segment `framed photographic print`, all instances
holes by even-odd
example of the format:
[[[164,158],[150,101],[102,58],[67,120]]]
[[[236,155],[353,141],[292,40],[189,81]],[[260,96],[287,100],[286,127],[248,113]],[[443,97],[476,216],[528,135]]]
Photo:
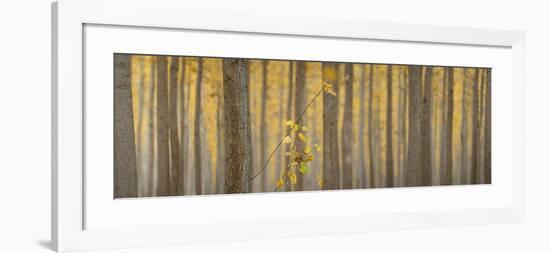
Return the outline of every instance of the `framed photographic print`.
[[[186,5],[176,1],[91,1],[62,0],[52,4],[52,242],[58,252],[300,236],[368,232],[512,222],[524,220],[524,32],[516,31],[447,27],[317,18],[272,16],[198,9],[180,16]]]

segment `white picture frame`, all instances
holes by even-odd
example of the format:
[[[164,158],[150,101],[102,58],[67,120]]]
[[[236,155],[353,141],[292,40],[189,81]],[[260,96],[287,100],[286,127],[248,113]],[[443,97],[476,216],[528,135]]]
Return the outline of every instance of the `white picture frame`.
[[[525,219],[524,117],[525,33],[517,31],[450,27],[291,16],[269,16],[229,11],[222,12],[203,9],[181,14],[186,7],[184,2],[168,0],[127,0],[119,1],[97,0],[62,0],[52,4],[52,245],[57,252],[171,245],[191,243],[382,231],[498,223],[519,222]],[[100,66],[107,63],[94,56],[114,52],[134,53],[179,54],[184,52],[173,44],[145,40],[130,45],[127,39],[140,33],[184,39],[191,35],[199,38],[184,51],[199,55],[316,60],[328,59],[342,61],[374,59],[378,62],[409,64],[471,65],[494,68],[493,122],[505,127],[495,129],[493,165],[495,172],[495,183],[491,185],[449,187],[385,189],[367,192],[362,190],[230,196],[144,199],[117,201],[105,198],[96,186],[113,179],[98,172],[112,171],[107,156],[96,165],[88,161],[95,149],[86,142],[97,134],[89,131],[89,124],[112,124],[112,118],[90,120],[94,114],[90,108],[99,97],[84,83],[95,82],[94,77],[106,77]],[[265,40],[272,50],[215,47],[201,41],[201,36],[214,36],[218,39],[235,38],[244,43],[254,38]],[[424,50],[439,50],[437,54],[419,59],[414,53],[397,55],[378,50],[367,51],[367,47],[414,48],[418,55]],[[299,205],[304,210],[318,208],[324,201],[332,204],[320,213],[300,215],[272,209],[290,204]],[[234,208],[225,215],[215,217],[204,208],[222,208],[231,201],[254,211],[244,217],[237,215],[244,209]],[[417,203],[397,205],[377,205],[378,209],[356,203],[358,198],[368,199],[374,205],[384,203],[384,199],[416,199]],[[308,50],[283,46],[288,40],[314,42],[319,48]],[[323,53],[327,43],[347,43],[349,51],[341,50],[334,54]],[[164,219],[148,219],[146,213],[152,216],[159,210],[148,206],[170,207],[173,213],[163,215]],[[177,214],[188,212],[187,220],[174,220]],[[364,47],[363,54],[352,54],[353,47]],[[449,195],[456,204],[443,203]],[[441,59],[440,55],[454,56],[452,60]],[[108,40],[117,38],[118,44]],[[137,210],[130,215],[127,210]],[[437,203],[430,206],[430,199]],[[469,201],[455,201],[464,198]],[[113,33],[112,28],[120,29]]]

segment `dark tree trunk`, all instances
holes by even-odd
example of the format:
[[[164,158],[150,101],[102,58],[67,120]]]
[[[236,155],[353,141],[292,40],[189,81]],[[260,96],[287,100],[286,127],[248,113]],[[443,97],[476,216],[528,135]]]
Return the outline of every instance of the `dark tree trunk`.
[[[471,153],[471,174],[470,183],[474,184],[479,183],[478,178],[478,172],[477,168],[478,158],[478,140],[479,132],[478,109],[479,108],[478,101],[478,89],[479,73],[479,69],[476,68],[474,77],[473,88],[473,94],[472,117],[472,141],[471,146],[472,144]]]
[[[180,187],[184,186],[178,184],[180,176],[181,176],[179,162],[179,149],[178,122],[178,116],[177,105],[178,99],[177,86],[177,81],[179,66],[179,58],[175,57],[171,57],[170,70],[169,95],[169,104],[170,146],[170,152],[171,156],[170,160],[171,170],[170,168],[171,176],[171,181],[170,185],[171,195],[177,195],[177,193],[181,191]]]
[[[485,103],[484,107],[485,111],[485,121],[484,136],[485,134],[484,143],[484,164],[483,168],[484,174],[484,184],[491,184],[492,180],[491,163],[491,120],[491,78],[491,69],[486,70],[486,71],[486,84],[485,82],[486,87],[485,92]]]
[[[446,68],[448,80],[447,89],[447,105],[446,130],[445,134],[446,142],[445,140],[446,146],[445,148],[446,152],[445,163],[443,180],[440,184],[445,185],[453,184],[453,138],[454,100],[454,68],[450,67]]]
[[[368,98],[369,104],[368,117],[368,121],[369,155],[368,179],[368,187],[373,188],[375,187],[374,172],[375,168],[374,167],[374,148],[373,117],[373,91],[374,85],[373,80],[373,71],[374,69],[372,64],[369,64],[369,92]]]
[[[288,79],[289,84],[287,105],[287,111],[286,109],[287,115],[286,114],[287,120],[293,119],[294,118],[292,110],[292,106],[294,85],[295,80],[294,79],[294,65],[295,65],[294,61],[289,61],[289,70],[288,75],[289,81]],[[292,186],[290,182],[286,176],[287,179],[285,183],[285,189],[286,191],[290,191],[292,190]],[[289,152],[290,152],[290,145],[287,145],[286,148],[285,154]],[[288,160],[289,159],[286,159],[285,166],[286,169],[290,164]]]
[[[260,157],[260,161],[259,165],[263,168],[265,164],[266,160],[267,138],[267,127],[268,123],[266,119],[267,94],[268,86],[267,80],[268,76],[268,67],[269,61],[263,59],[262,64],[262,85],[261,104],[260,127],[260,148],[259,152]],[[264,172],[263,171],[261,176],[260,191],[266,191],[267,186],[267,182],[268,172],[269,165]]]
[[[339,170],[338,166],[339,160],[337,140],[338,106],[338,97],[324,92],[323,97],[323,161],[323,190],[334,190],[339,188]],[[337,78],[338,68],[336,63],[322,63],[323,71],[322,69],[324,83],[332,85],[334,92],[338,95],[338,87]]]
[[[296,77],[294,105],[294,112],[295,118],[302,114],[305,109],[306,103],[306,89],[305,85],[306,81],[306,69],[305,62],[299,60],[296,64]],[[298,153],[303,153],[305,146],[305,141],[302,140],[297,136],[306,134],[300,129],[298,129],[294,138],[296,151]],[[304,177],[300,172],[296,172],[296,179],[295,191],[302,191],[304,188]],[[300,125],[305,125],[305,119],[303,118],[299,120],[297,119],[296,123]]]
[[[409,126],[408,137],[409,139],[408,144],[407,167],[407,186],[418,186],[421,182],[420,177],[420,152],[421,148],[420,129],[420,93],[421,89],[420,82],[420,73],[421,71],[420,66],[408,66],[409,74]]]
[[[224,108],[226,145],[225,168],[225,193],[243,193],[248,192],[248,188],[251,168],[250,155],[251,149],[251,136],[247,78],[247,64],[245,59],[226,58],[222,60],[223,64]]]
[[[148,191],[147,196],[154,196],[156,192],[154,187],[155,185],[154,178],[155,166],[156,162],[155,157],[155,103],[155,77],[157,72],[156,68],[155,57],[151,55],[151,69],[150,76],[149,99],[150,103],[148,109],[148,149],[149,153],[148,160],[148,172],[147,177]]]
[[[432,161],[432,118],[432,67],[427,66],[425,71],[423,100],[421,129],[422,147],[422,156],[421,160],[422,172],[422,185],[427,186],[431,185]]]
[[[348,63],[344,65],[344,88],[345,95],[343,121],[343,125],[341,134],[342,138],[341,140],[342,142],[341,146],[342,150],[342,163],[343,189],[353,189],[353,173],[352,154],[353,124],[352,120],[353,116],[352,108],[353,96],[353,65]]]
[[[366,89],[365,84],[365,67],[362,63],[361,67],[360,94],[359,100],[360,104],[359,109],[359,132],[358,136],[359,150],[360,154],[359,155],[359,173],[360,181],[359,188],[367,188],[367,176],[365,158],[365,132],[364,134],[365,126],[365,112],[366,114],[365,107],[366,107],[365,98]]]
[[[393,78],[392,69],[392,65],[388,64],[387,73],[387,96],[386,100],[387,104],[386,109],[387,109],[386,114],[386,187],[394,187],[393,159],[393,125],[392,120],[393,116],[392,99],[393,101],[392,86],[392,76]]]
[[[201,136],[200,132],[201,126],[201,113],[202,91],[202,72],[203,62],[202,58],[198,58],[197,75],[196,83],[195,106],[195,111],[194,134],[194,141],[195,173],[195,195],[202,195],[202,181],[201,146]]]
[[[170,177],[169,172],[170,168],[169,143],[169,120],[168,95],[168,83],[167,78],[168,74],[167,65],[167,57],[158,57],[157,60],[157,106],[157,151],[158,155],[157,184],[157,196],[166,196],[170,195]]]
[[[463,77],[462,90],[463,88],[462,97],[462,108],[461,131],[461,184],[467,184],[467,167],[466,167],[468,159],[467,154],[468,149],[467,148],[467,123],[466,100],[466,89],[467,81],[466,83],[467,75],[467,69],[463,67]]]
[[[223,99],[223,81],[218,88],[217,107],[217,142],[218,146],[217,151],[217,157],[216,180],[216,193],[223,193],[224,184],[225,156],[225,123],[223,115],[224,115],[223,104],[224,104]]]
[[[186,142],[187,138],[185,137],[186,133],[186,128],[185,117],[187,112],[184,107],[185,89],[185,58],[181,58],[181,68],[182,72],[181,77],[181,82],[179,88],[180,93],[179,95],[180,99],[179,128],[180,133],[179,144],[180,142],[179,149],[180,153],[179,158],[179,169],[176,175],[176,195],[185,195],[184,187],[186,166],[187,155],[185,146],[188,144]]]
[[[136,149],[134,135],[134,125],[132,103],[131,78],[131,57],[128,55],[115,55],[114,60],[115,71],[114,75],[115,81],[114,93],[115,101],[114,107],[115,115],[115,127],[114,134],[115,144],[114,148],[115,152],[114,164],[115,168],[114,173],[114,197],[118,198],[137,197],[137,178],[136,155]]]

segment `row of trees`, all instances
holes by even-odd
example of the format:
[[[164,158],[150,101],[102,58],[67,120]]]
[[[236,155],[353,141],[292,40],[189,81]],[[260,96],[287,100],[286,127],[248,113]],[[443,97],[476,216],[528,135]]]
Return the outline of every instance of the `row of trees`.
[[[491,183],[491,90],[490,69],[472,68],[311,62],[154,56],[138,56],[115,54],[115,197],[190,195],[226,193],[315,190],[487,183]]]

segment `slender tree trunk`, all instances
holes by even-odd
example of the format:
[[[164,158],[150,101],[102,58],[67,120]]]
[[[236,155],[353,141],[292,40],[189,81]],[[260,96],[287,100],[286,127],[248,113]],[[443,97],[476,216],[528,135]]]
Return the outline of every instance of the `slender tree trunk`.
[[[251,149],[251,140],[250,119],[248,98],[247,71],[247,64],[245,59],[223,58],[224,108],[226,145],[225,168],[225,193],[243,193],[248,191],[248,187],[251,168],[250,155]]]
[[[403,86],[403,113],[402,124],[403,140],[402,138],[403,144],[403,151],[402,170],[402,185],[406,187],[407,176],[407,172],[406,161],[408,161],[408,142],[409,134],[407,124],[409,116],[409,110],[408,106],[409,100],[409,91],[408,76],[405,75],[406,71],[403,70],[402,74]]]
[[[392,120],[393,116],[392,99],[393,101],[392,87],[393,83],[392,82],[393,73],[392,72],[392,65],[388,64],[387,71],[387,96],[386,100],[387,104],[386,109],[387,109],[386,114],[386,187],[394,187],[393,158],[393,137],[392,139],[393,131],[393,125]]]
[[[305,62],[299,60],[296,64],[296,77],[294,105],[294,116],[297,117],[305,110],[306,102],[306,69]],[[294,139],[296,141],[295,146],[297,153],[303,153],[305,148],[305,141],[300,139],[299,135],[305,136],[303,130],[299,129],[296,131],[296,135]],[[304,190],[304,177],[300,172],[296,172],[296,181],[295,190],[300,191]],[[300,125],[305,125],[305,119],[303,118],[295,122]]]
[[[288,79],[289,84],[287,105],[287,120],[293,119],[294,118],[292,110],[292,106],[294,83],[295,82],[294,77],[294,65],[295,65],[294,61],[289,61],[289,70],[288,75],[289,81]],[[292,189],[292,185],[288,179],[288,177],[287,176],[287,180],[285,183],[285,190],[287,191],[291,191]],[[286,149],[285,154],[289,152],[290,152],[290,145],[287,145]],[[289,165],[288,159],[284,159],[286,160],[285,167],[286,169]]]
[[[439,153],[440,157],[439,162],[439,184],[442,185],[444,184],[446,175],[445,173],[446,159],[447,154],[446,145],[446,136],[447,126],[446,128],[447,123],[446,119],[447,113],[447,99],[448,73],[444,68],[444,74],[442,86],[442,97],[440,107],[441,108],[440,115],[440,120],[439,145]]]
[[[148,174],[147,178],[148,190],[147,196],[153,196],[156,194],[154,186],[155,186],[154,180],[156,159],[155,161],[155,106],[155,81],[156,71],[155,56],[151,56],[150,80],[149,93],[149,97],[148,118],[149,122],[148,127],[148,149],[149,153],[148,160]]]
[[[180,176],[179,159],[179,147],[178,124],[177,99],[178,94],[177,91],[177,79],[179,64],[178,58],[174,57],[171,57],[170,68],[169,96],[169,122],[170,128],[169,132],[170,136],[170,150],[171,180],[170,187],[171,195],[176,195],[179,190],[178,180]]]
[[[365,82],[366,75],[365,70],[365,65],[362,64],[361,67],[360,92],[359,96],[360,96],[359,100],[360,104],[359,109],[359,132],[358,137],[359,147],[358,151],[360,152],[359,157],[359,166],[360,188],[367,188],[367,176],[365,158],[365,132],[364,134],[365,128],[365,115],[366,111],[365,109],[366,105],[365,100],[365,95],[366,91]]]
[[[395,185],[402,186],[403,170],[403,163],[402,159],[403,155],[403,148],[404,140],[403,142],[404,134],[404,112],[403,114],[404,108],[403,102],[404,100],[404,89],[402,79],[402,69],[399,73],[398,84],[398,106],[397,110],[398,110],[397,114],[398,124],[397,129],[398,127],[397,149],[397,156],[396,163],[397,161],[396,167],[398,168],[399,174],[398,181]]]
[[[472,117],[472,141],[471,146],[472,144],[471,153],[472,158],[471,161],[471,174],[470,183],[474,184],[478,183],[478,172],[477,168],[478,158],[478,136],[479,132],[478,109],[478,97],[479,99],[478,92],[479,69],[476,68],[474,77],[473,88],[473,94]]]
[[[431,185],[432,162],[431,157],[432,159],[432,135],[431,137],[432,129],[432,72],[432,67],[427,66],[425,72],[424,85],[424,89],[422,115],[421,129],[422,151],[421,163],[422,169],[422,185],[427,186]]]
[[[485,140],[484,149],[484,164],[483,168],[484,174],[484,184],[491,184],[492,181],[491,162],[492,155],[491,154],[491,102],[492,104],[491,97],[491,69],[486,70],[486,71],[486,81],[485,86],[486,84],[485,95],[485,121],[484,136],[485,134],[484,142]]]
[[[284,132],[285,130],[283,126],[283,109],[284,109],[282,100],[284,96],[283,84],[280,84],[279,91],[279,98],[281,99],[279,103],[278,114],[279,120],[278,118],[279,128],[279,140],[280,140],[284,137],[286,133]],[[280,148],[278,151],[277,164],[276,162],[275,178],[277,179],[280,177],[281,167],[283,163],[284,155],[284,149]]]
[[[467,69],[463,67],[463,81],[462,86],[463,90],[462,97],[462,108],[461,131],[461,183],[466,185],[467,181],[467,158],[468,160],[467,151],[467,132],[466,97],[466,89],[467,81],[466,83],[467,75],[466,77]]]
[[[374,85],[373,80],[373,71],[374,69],[372,64],[369,64],[369,92],[368,99],[369,103],[368,118],[368,123],[369,153],[369,157],[368,180],[368,187],[373,188],[375,187],[374,172],[375,168],[374,167],[374,150],[373,117],[373,91]]]
[[[332,190],[339,189],[339,172],[338,163],[339,159],[337,142],[338,104],[338,97],[324,92],[323,97],[323,146],[323,190]],[[337,78],[338,68],[336,63],[323,63],[322,66],[323,79],[324,83],[332,85],[334,92],[338,95],[338,87]]]
[[[445,175],[444,180],[441,184],[453,184],[453,143],[454,107],[454,68],[449,67],[445,70],[448,72],[447,78],[448,76],[447,95],[448,93],[447,104],[447,119],[446,140],[446,146],[445,148],[447,153],[446,158],[445,171]]]
[[[114,149],[116,154],[114,164],[115,168],[114,173],[114,197],[118,198],[137,197],[137,178],[136,151],[134,135],[134,125],[132,103],[131,78],[131,56],[127,55],[115,55],[114,59],[115,73],[115,87],[114,91],[115,103],[115,129],[114,134],[115,144]]]
[[[185,58],[180,58],[179,64],[181,64],[181,68],[182,72],[181,77],[179,88],[180,93],[179,95],[180,99],[179,128],[180,135],[179,140],[179,169],[176,175],[176,194],[181,196],[185,194],[184,187],[185,183],[185,176],[187,155],[185,146],[187,145],[185,136],[186,132],[185,114],[187,114],[184,107],[185,89]]]
[[[218,86],[217,109],[217,145],[218,143],[217,152],[217,158],[216,181],[216,193],[223,193],[224,184],[225,148],[226,144],[225,143],[225,121],[223,115],[224,115],[223,104],[224,104],[223,99],[223,82]]]
[[[343,189],[353,189],[353,173],[352,154],[353,124],[352,120],[353,116],[352,108],[353,96],[353,65],[348,63],[344,65],[344,85],[345,99],[344,104],[343,125],[341,134],[342,162]]]
[[[195,195],[202,195],[202,184],[201,149],[201,140],[200,136],[201,120],[200,114],[201,116],[202,88],[202,72],[203,62],[202,58],[198,58],[197,75],[196,83],[195,106],[194,138],[195,146],[194,144],[195,164]]]
[[[420,176],[420,168],[421,164],[420,153],[421,148],[420,129],[420,93],[421,89],[420,82],[420,73],[421,71],[420,66],[409,66],[409,106],[409,124],[407,165],[407,186],[415,186],[421,183]]]
[[[262,91],[261,104],[260,127],[260,152],[259,150],[260,159],[259,168],[263,168],[266,160],[267,138],[267,128],[268,124],[266,118],[267,94],[268,85],[267,81],[268,75],[268,66],[269,62],[266,60],[262,60]],[[261,178],[261,182],[260,191],[266,191],[268,171],[269,165],[267,169],[262,173]]]
[[[137,124],[136,129],[136,154],[138,177],[138,196],[144,196],[146,189],[146,179],[144,161],[144,155],[143,134],[143,122],[145,93],[144,66],[144,58],[140,56],[139,65],[139,80],[138,87],[139,91],[138,96],[138,115],[136,120]]]
[[[169,173],[170,167],[169,144],[169,126],[168,89],[168,83],[167,78],[168,74],[167,65],[167,57],[158,57],[157,62],[158,65],[157,70],[157,136],[158,163],[157,180],[157,196],[168,196],[170,193],[170,177]]]

